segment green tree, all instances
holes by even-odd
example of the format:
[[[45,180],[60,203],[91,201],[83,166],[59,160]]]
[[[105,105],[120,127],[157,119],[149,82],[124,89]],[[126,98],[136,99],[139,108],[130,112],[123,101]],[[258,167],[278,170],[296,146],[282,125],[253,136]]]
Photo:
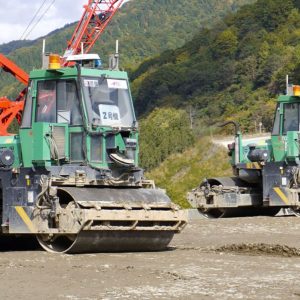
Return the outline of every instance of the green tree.
[[[222,32],[217,36],[215,41],[213,45],[213,52],[215,57],[218,58],[223,57],[221,58],[228,57],[226,58],[231,57],[235,55],[237,48],[238,44],[238,40],[237,36],[232,29],[226,29],[226,30]]]
[[[183,110],[177,110],[173,108],[163,108],[161,109],[156,109],[146,118],[140,121],[140,154],[141,164],[145,169],[149,170],[157,166],[171,154],[181,152],[194,143],[194,137],[189,126],[189,121],[187,113]]]

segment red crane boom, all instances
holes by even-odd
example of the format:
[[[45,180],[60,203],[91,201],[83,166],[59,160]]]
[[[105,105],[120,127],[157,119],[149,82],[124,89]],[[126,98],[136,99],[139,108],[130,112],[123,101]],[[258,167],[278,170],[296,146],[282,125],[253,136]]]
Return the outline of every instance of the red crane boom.
[[[64,54],[64,58],[70,55],[75,55],[83,52],[84,54],[89,52],[116,12],[125,0],[89,0],[88,4],[84,6],[85,10],[80,20],[77,25],[72,37],[68,43],[67,48]]]
[[[28,83],[29,77],[27,73],[10,60],[6,57],[4,55],[0,54],[0,68],[1,68],[5,71],[10,73],[18,80],[25,85],[29,84]]]
[[[7,131],[9,126],[16,117],[19,125],[21,121],[21,117],[24,105],[24,97],[26,90],[26,88],[20,92],[18,97],[17,97],[16,101],[12,101],[6,97],[0,97],[0,136],[5,136],[10,134]],[[9,73],[13,75],[19,81],[26,86],[28,85],[29,77],[27,73],[6,57],[0,53],[0,68]]]

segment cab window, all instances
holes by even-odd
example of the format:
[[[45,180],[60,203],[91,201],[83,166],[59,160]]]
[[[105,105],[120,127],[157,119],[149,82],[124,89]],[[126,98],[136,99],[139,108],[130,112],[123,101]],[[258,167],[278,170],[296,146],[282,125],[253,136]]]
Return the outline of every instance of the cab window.
[[[78,95],[76,86],[76,82],[73,80],[63,80],[57,81],[55,80],[39,81],[38,83],[36,120],[37,122],[60,123],[66,123],[72,125],[82,125],[82,119],[80,111]]]
[[[275,114],[273,127],[272,134],[273,135],[279,135],[280,133],[280,107],[278,103]]]
[[[288,103],[284,105],[284,111],[283,130],[283,134],[285,134],[289,131],[299,131],[299,104],[297,103]]]
[[[28,86],[26,96],[24,108],[22,119],[21,128],[31,128],[32,109],[32,92],[33,86],[32,81]]]
[[[37,104],[37,108],[36,121],[39,122],[43,122],[56,123],[56,82],[54,81],[43,81],[38,83]]]

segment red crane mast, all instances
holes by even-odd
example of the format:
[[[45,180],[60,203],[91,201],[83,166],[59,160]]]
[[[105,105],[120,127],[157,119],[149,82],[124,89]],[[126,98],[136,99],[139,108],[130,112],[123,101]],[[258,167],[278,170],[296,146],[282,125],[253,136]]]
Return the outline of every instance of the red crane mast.
[[[88,4],[84,6],[84,12],[74,31],[73,35],[68,44],[63,57],[65,58],[70,55],[75,55],[80,53],[84,54],[89,52],[116,12],[125,0],[89,0]]]

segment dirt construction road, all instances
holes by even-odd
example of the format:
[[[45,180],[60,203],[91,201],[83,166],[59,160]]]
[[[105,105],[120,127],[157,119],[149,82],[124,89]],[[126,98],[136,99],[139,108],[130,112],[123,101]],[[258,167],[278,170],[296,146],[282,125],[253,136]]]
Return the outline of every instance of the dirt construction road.
[[[32,250],[8,247],[0,239],[0,299],[57,299],[66,300],[117,299],[300,299],[300,218],[284,216],[271,218],[261,217],[214,220],[201,219],[190,223],[181,235],[176,235],[168,251],[152,253],[108,253],[77,255],[60,255],[50,254],[38,249]]]

